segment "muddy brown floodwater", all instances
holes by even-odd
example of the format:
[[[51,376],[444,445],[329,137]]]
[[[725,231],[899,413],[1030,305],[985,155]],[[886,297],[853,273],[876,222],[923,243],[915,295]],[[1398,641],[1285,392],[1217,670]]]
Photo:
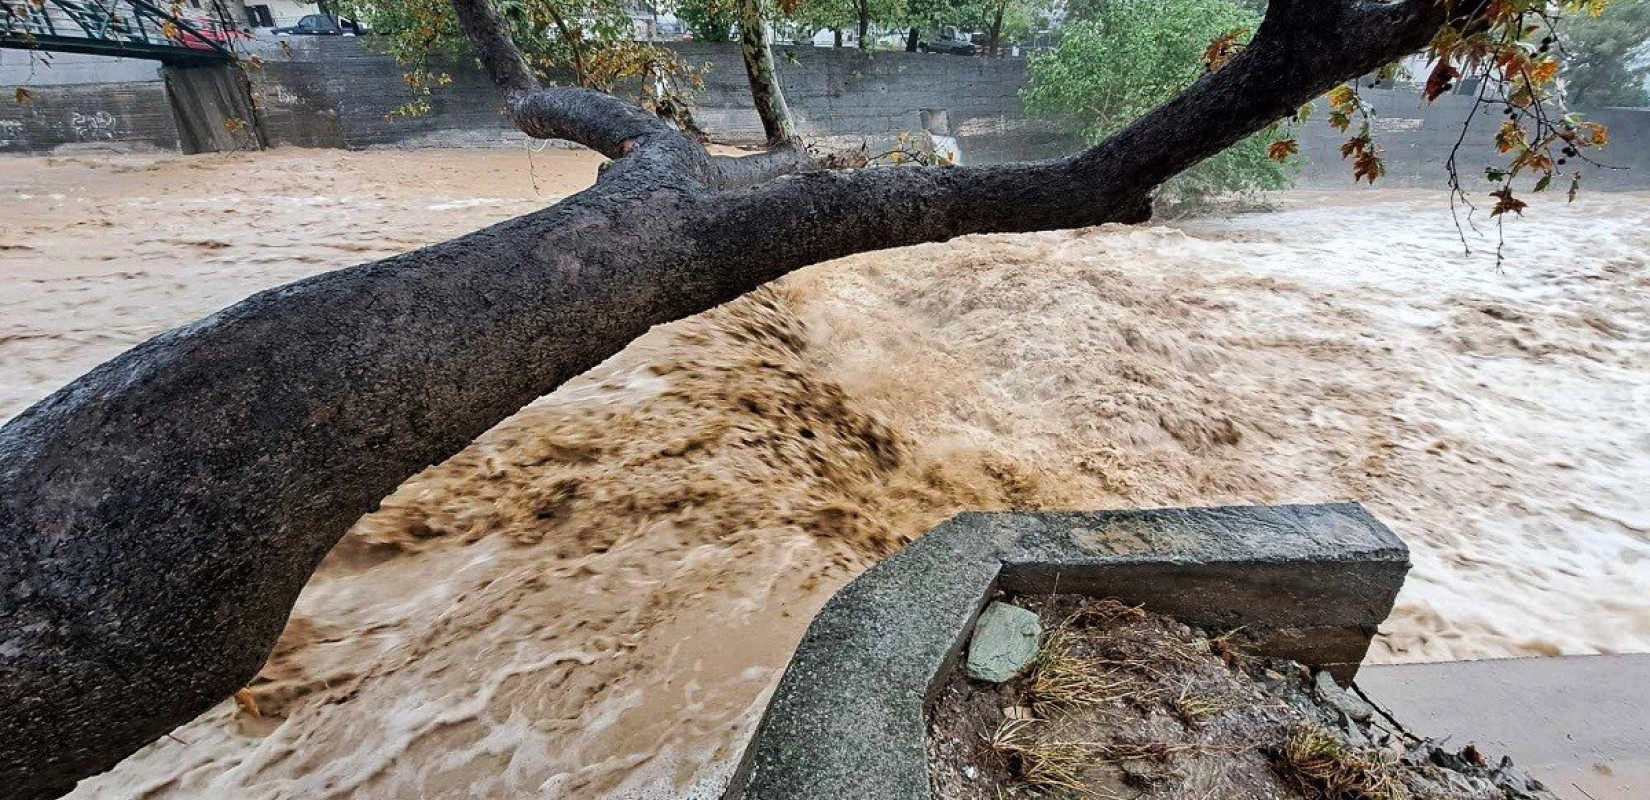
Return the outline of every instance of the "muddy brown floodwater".
[[[712,313],[663,327],[406,484],[352,530],[310,584],[272,661],[252,689],[260,717],[227,702],[76,791],[74,798],[556,798],[714,796],[806,622],[833,588],[960,508],[1099,508],[1360,500],[1410,544],[1416,566],[1371,659],[1395,661],[1650,650],[1650,494],[1650,195],[1590,194],[1573,205],[1540,203],[1508,227],[1508,262],[1498,271],[1483,239],[1464,257],[1440,193],[1365,191],[1287,194],[1276,212],[1154,225],[963,239],[819,264]],[[123,349],[268,286],[434,242],[549,203],[591,182],[598,159],[580,151],[275,151],[230,157],[90,156],[0,161],[0,419]]]

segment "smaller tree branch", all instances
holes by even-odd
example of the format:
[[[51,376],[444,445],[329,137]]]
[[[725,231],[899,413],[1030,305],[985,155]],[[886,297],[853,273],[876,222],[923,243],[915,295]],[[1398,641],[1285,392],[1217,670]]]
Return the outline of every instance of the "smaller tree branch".
[[[636,149],[647,138],[657,136],[686,140],[666,122],[636,106],[605,93],[587,89],[543,88],[510,36],[506,20],[485,0],[453,0],[459,24],[477,51],[477,57],[500,92],[517,127],[534,138],[563,139],[585,145],[610,158],[619,159]]]

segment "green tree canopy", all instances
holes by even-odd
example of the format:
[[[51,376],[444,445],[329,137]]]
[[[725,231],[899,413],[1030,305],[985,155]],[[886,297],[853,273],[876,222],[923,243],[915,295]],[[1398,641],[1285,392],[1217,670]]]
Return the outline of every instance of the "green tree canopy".
[[[1650,76],[1650,0],[1615,0],[1596,18],[1586,14],[1574,14],[1565,18],[1559,37],[1567,56],[1564,71],[1567,99],[1572,105],[1585,107],[1650,105],[1650,92],[1646,92],[1646,81]]]
[[[1211,42],[1224,41],[1234,48],[1259,25],[1259,14],[1231,0],[1108,0],[1087,6],[1089,18],[1066,27],[1057,49],[1032,57],[1024,100],[1031,113],[1067,122],[1090,145],[1096,144],[1182,91],[1204,73]],[[1290,184],[1294,170],[1267,155],[1272,136],[1269,130],[1249,138],[1177,177],[1164,189],[1171,203],[1196,203],[1222,193],[1280,189]]]
[[[733,40],[733,29],[738,21],[738,0],[678,0],[675,12],[696,41],[707,42],[725,42]]]

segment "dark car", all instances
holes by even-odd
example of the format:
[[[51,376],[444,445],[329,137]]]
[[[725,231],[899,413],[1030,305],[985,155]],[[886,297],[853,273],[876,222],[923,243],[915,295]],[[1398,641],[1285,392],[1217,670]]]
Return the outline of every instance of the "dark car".
[[[927,52],[971,56],[977,54],[977,47],[972,41],[965,39],[942,38],[929,42],[919,42],[918,51]]]
[[[310,14],[301,18],[296,25],[276,28],[271,32],[277,35],[305,35],[328,36],[357,35],[364,33],[358,24],[351,20],[334,18],[323,14]]]

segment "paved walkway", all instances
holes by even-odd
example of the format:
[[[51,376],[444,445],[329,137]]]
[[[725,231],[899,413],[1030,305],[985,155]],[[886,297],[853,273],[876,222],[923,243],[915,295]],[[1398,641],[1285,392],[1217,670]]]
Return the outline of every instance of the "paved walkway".
[[[1492,660],[1363,667],[1356,683],[1416,734],[1436,738],[1449,737],[1452,744],[1476,743],[1488,756],[1511,755],[1519,767],[1542,780],[1556,795],[1567,800],[1645,800],[1650,797],[1650,654]]]

